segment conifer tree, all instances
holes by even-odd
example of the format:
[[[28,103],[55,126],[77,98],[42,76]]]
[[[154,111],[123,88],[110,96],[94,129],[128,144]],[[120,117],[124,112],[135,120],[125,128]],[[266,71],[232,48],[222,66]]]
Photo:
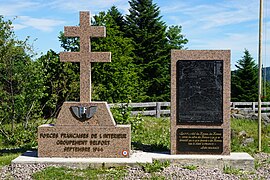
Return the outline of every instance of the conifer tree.
[[[188,41],[181,32],[182,32],[182,26],[177,26],[179,25],[175,26],[174,25],[170,26],[167,30],[166,35],[168,42],[168,48],[171,49],[180,49],[184,48],[184,44],[187,44]]]
[[[124,102],[128,100],[136,101],[140,102],[143,97],[144,92],[140,88],[138,84],[138,76],[135,70],[135,66],[133,62],[133,54],[132,50],[134,49],[133,44],[131,38],[124,37],[124,34],[120,27],[122,18],[121,14],[116,7],[112,7],[111,9],[106,12],[101,12],[96,15],[92,18],[92,26],[106,26],[106,38],[91,38],[91,50],[94,51],[107,52],[105,51],[112,52],[112,63],[92,63],[92,99],[106,101],[111,103],[114,102]],[[64,37],[62,32],[60,35],[61,46],[67,51],[79,51],[79,39],[77,38]],[[72,66],[76,66],[74,62]]]
[[[125,30],[124,29],[125,24],[124,17],[119,11],[116,6],[112,6],[108,11],[108,15],[110,15],[116,25],[116,27],[117,25],[120,31],[121,31]]]
[[[252,102],[257,101],[258,93],[258,70],[257,65],[256,65],[254,60],[250,54],[248,50],[245,49],[243,58],[239,60],[238,60],[236,65],[237,69],[232,74],[232,88],[231,86],[232,93],[231,97],[233,102]]]
[[[124,37],[124,34],[121,30],[120,23],[121,15],[118,10],[114,6],[107,12],[101,12],[93,17],[93,24],[98,26],[102,25],[106,26],[106,31],[107,35],[106,38],[98,38],[92,40],[92,51],[108,51],[112,52],[112,63],[93,63],[93,92],[94,94],[93,99],[100,100],[105,100],[109,102],[124,102],[130,100],[137,102],[141,101],[143,98],[143,92],[138,84],[139,79],[137,74],[135,71],[135,66],[133,62],[132,51],[134,48],[131,38]]]
[[[134,51],[135,57],[135,62],[139,71],[141,80],[141,86],[144,87],[144,91],[147,93],[148,97],[145,101],[166,100],[162,96],[166,94],[166,89],[169,89],[169,64],[168,51],[166,47],[167,40],[166,39],[166,25],[161,19],[159,7],[150,0],[130,0],[129,3],[131,8],[129,10],[130,14],[126,16],[126,33],[127,37],[131,37],[133,39],[135,47]]]

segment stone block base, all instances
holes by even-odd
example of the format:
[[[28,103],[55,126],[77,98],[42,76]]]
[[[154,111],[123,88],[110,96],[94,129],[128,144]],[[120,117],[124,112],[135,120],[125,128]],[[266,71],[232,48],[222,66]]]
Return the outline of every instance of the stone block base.
[[[103,126],[88,126],[64,125],[66,126],[44,124],[38,127],[38,157],[88,157],[111,158],[126,158],[130,156],[131,142],[131,129],[130,125]]]
[[[223,170],[225,166],[239,169],[243,170],[247,170],[251,171],[254,170],[254,158],[246,153],[240,153],[234,152],[227,156],[219,155],[171,155],[168,153],[156,153],[136,151],[131,154],[130,158],[41,158],[36,156],[37,152],[29,151],[18,157],[12,161],[12,166],[16,166],[16,164],[28,166],[28,164],[38,164],[57,165],[70,167],[85,168],[115,167],[120,166],[128,166],[137,167],[144,163],[151,163],[155,160],[164,161],[170,161],[172,164],[182,166],[194,165],[207,168],[218,168],[221,170]]]

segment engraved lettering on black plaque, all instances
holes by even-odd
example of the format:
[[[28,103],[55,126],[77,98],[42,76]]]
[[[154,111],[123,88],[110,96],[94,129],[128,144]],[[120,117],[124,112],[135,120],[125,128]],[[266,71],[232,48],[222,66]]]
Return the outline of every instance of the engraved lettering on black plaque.
[[[178,60],[177,63],[177,85],[176,89],[177,93],[177,124],[202,124],[215,125],[223,123],[223,61],[219,60]]]
[[[221,154],[223,150],[223,130],[221,129],[192,129],[179,128],[177,131],[176,136],[177,140],[177,153],[179,154],[183,153],[192,154],[196,153],[197,154]]]

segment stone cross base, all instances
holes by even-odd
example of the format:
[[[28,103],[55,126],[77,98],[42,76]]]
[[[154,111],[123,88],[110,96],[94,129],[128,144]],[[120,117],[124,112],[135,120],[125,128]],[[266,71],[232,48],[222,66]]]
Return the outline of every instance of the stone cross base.
[[[38,157],[89,157],[112,158],[126,158],[130,156],[131,142],[131,125],[116,125],[112,115],[106,102],[91,102],[87,103],[77,102],[65,102],[63,105],[59,114],[55,125],[46,124],[38,127]]]
[[[45,124],[38,127],[38,157],[94,157],[105,158],[125,158],[130,156],[131,141],[130,132],[131,129],[129,125],[105,126],[98,126],[94,127],[88,126],[57,126]]]
[[[110,110],[108,105],[107,102],[84,102],[86,103],[80,102],[64,102],[57,118],[56,125],[72,125],[76,126],[80,125],[101,126],[115,126],[116,124]],[[92,108],[96,107],[96,111],[90,119],[78,119],[74,113],[71,111],[72,107],[79,107]]]

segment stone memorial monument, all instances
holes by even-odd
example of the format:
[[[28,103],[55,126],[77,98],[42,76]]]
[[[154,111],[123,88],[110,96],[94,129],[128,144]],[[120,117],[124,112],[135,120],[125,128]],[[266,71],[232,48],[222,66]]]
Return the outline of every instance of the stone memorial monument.
[[[58,116],[55,125],[48,124],[42,125],[38,127],[38,157],[92,157],[115,158],[130,157],[131,139],[131,129],[130,125],[116,125],[114,119],[106,102],[91,102],[91,62],[111,62],[111,52],[91,52],[90,37],[105,37],[106,31],[105,27],[97,26],[91,26],[90,21],[90,12],[80,12],[80,26],[69,26],[64,28],[64,35],[67,37],[80,37],[80,52],[60,52],[60,61],[67,62],[80,62],[80,102],[64,102],[64,103]]]
[[[211,154],[230,155],[230,50],[172,50],[171,55],[171,154]]]

